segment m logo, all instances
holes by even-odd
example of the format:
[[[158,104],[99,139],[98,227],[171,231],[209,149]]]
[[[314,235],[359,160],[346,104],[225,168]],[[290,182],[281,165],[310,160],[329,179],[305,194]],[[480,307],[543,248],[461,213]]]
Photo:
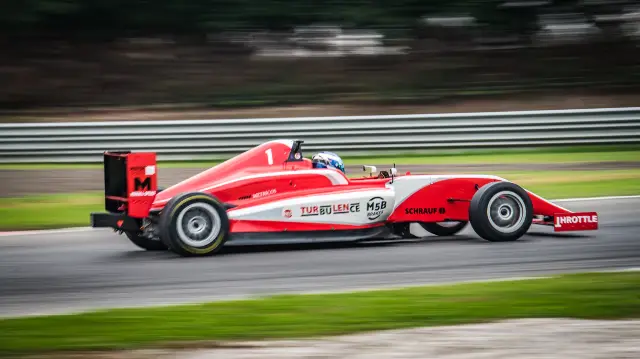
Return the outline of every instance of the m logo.
[[[135,178],[134,181],[134,190],[137,191],[142,190],[146,191],[150,191],[151,189],[151,177],[147,177],[142,181],[141,182],[140,178]]]

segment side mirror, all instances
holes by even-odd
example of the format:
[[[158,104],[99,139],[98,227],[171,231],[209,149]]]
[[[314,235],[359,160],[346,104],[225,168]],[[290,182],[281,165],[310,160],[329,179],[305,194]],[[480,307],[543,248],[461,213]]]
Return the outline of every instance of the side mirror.
[[[363,171],[368,171],[371,176],[373,173],[377,172],[377,168],[375,166],[371,166],[363,165]]]
[[[397,169],[394,167],[390,169],[390,174],[393,176],[397,176]]]

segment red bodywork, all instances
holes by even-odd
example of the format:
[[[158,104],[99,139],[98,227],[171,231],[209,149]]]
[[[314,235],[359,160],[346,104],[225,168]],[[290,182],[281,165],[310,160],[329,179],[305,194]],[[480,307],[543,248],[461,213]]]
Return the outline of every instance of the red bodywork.
[[[185,192],[208,192],[227,205],[231,225],[230,233],[240,233],[365,229],[397,222],[424,222],[469,221],[469,203],[477,189],[488,183],[507,180],[495,176],[475,175],[422,175],[408,174],[387,178],[368,176],[349,178],[339,171],[330,169],[314,169],[310,160],[302,157],[299,141],[279,140],[264,143],[205,171],[157,193],[157,172],[154,153],[113,154],[117,156],[127,156],[127,195],[123,198],[112,198],[119,201],[130,217],[141,218],[160,212],[172,197]],[[529,192],[534,211],[534,224],[554,226],[556,231],[597,229],[597,213],[574,213]]]

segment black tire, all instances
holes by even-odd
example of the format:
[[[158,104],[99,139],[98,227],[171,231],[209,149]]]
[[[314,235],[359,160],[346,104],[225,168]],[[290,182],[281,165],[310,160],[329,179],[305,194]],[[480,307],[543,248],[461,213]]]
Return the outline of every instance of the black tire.
[[[440,236],[450,236],[454,235],[458,233],[466,227],[468,223],[467,221],[456,222],[456,224],[451,226],[446,226],[441,224],[437,222],[429,222],[431,223],[421,222],[419,223],[422,228],[428,232],[435,235]]]
[[[528,193],[519,186],[512,182],[493,182],[482,187],[475,193],[471,201],[469,209],[469,217],[472,227],[477,234],[484,239],[489,241],[496,242],[515,241],[524,235],[531,226],[533,217],[533,207]],[[491,205],[492,213],[488,213]],[[500,202],[496,202],[499,198]],[[515,219],[515,223],[511,219]]]
[[[216,198],[206,193],[194,192],[177,195],[172,198],[163,209],[159,221],[161,239],[172,251],[182,256],[205,256],[215,254],[222,248],[228,237],[229,229],[229,222],[225,208]],[[205,236],[200,245],[198,242],[201,236]]]
[[[143,249],[150,251],[165,251],[169,249],[162,241],[158,240],[153,240],[140,236],[140,233],[128,232],[124,232],[131,242],[137,246]]]

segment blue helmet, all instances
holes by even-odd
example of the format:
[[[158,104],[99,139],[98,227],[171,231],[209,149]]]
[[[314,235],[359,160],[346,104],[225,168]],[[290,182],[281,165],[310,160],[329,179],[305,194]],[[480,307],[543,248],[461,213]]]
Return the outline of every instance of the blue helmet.
[[[344,173],[345,173],[344,163],[340,157],[336,154],[332,152],[323,151],[313,155],[312,158],[313,168],[334,168],[338,169]]]

